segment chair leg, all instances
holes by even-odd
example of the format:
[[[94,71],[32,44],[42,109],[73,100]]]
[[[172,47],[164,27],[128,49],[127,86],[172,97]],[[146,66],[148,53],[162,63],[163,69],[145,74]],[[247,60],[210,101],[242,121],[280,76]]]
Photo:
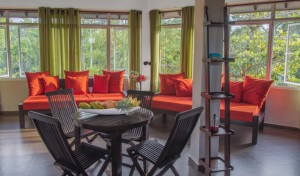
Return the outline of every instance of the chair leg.
[[[133,164],[130,170],[129,176],[132,176],[134,172],[135,168],[135,166]]]
[[[257,143],[258,134],[259,118],[255,116],[253,118],[253,125],[252,129],[253,127],[252,132],[252,144],[254,145],[258,144]]]
[[[136,167],[140,175],[146,175],[146,172],[145,174],[138,162],[138,156],[133,153],[133,152],[128,150],[128,152],[129,156],[133,162],[133,166]]]
[[[62,176],[73,176],[73,174],[72,173],[68,171],[63,169],[64,173],[63,171]]]
[[[180,176],[180,175],[173,165],[172,164],[171,169],[175,176]]]
[[[19,124],[21,129],[25,128],[25,116],[24,118],[25,114],[23,109],[23,105],[21,104],[18,105],[19,113]]]
[[[111,158],[111,154],[109,154],[103,164],[98,174],[98,176],[104,175],[103,174],[108,165]]]
[[[165,113],[163,113],[162,120],[163,124],[166,124],[167,120],[167,114]]]

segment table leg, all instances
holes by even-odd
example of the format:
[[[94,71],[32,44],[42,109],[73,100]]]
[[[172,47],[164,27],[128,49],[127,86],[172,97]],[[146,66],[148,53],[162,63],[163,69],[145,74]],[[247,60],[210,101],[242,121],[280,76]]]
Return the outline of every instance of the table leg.
[[[142,135],[143,133],[142,140],[145,141],[149,139],[149,135],[148,128],[149,125],[148,124],[144,126],[143,126],[142,130],[143,128],[143,132]],[[144,172],[147,173],[148,173],[148,167],[147,162],[144,158],[143,160],[143,164]]]
[[[81,131],[81,128],[77,126],[76,125],[74,130],[76,131],[74,131],[75,135],[75,139],[74,140],[75,144],[75,148],[78,148],[80,146],[81,140],[81,133],[80,135]]]
[[[112,176],[121,176],[122,174],[122,154],[121,141],[122,133],[118,132],[115,132],[111,134],[111,143],[112,161]]]

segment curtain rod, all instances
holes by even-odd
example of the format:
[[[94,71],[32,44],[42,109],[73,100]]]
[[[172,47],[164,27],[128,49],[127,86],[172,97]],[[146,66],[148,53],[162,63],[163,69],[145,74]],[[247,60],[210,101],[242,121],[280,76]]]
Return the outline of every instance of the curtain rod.
[[[230,4],[232,3],[226,3],[225,6],[228,7],[236,7],[240,6],[255,5],[268,4],[281,3],[296,2],[300,2],[299,0],[279,0],[275,1],[268,1],[254,2],[240,3],[236,3]]]

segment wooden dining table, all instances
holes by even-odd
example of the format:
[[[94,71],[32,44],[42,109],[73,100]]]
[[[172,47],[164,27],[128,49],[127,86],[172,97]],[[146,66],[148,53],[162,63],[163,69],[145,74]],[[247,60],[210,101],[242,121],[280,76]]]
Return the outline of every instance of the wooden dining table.
[[[122,133],[134,128],[141,127],[143,131],[142,134],[144,140],[148,139],[148,125],[153,115],[152,111],[145,109],[141,108],[137,110],[128,114],[110,115],[95,114],[91,113],[81,112],[77,112],[73,115],[75,127],[75,147],[78,147],[80,144],[80,134],[81,128],[93,130],[97,132],[107,133],[107,134],[111,135],[111,144],[112,164],[111,162],[112,170],[112,176],[122,176]]]

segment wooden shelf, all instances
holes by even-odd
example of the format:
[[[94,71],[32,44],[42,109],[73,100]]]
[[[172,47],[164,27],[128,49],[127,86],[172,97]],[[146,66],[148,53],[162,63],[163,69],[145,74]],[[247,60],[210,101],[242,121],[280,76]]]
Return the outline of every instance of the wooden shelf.
[[[206,63],[212,63],[227,62],[233,62],[236,60],[233,58],[222,58],[212,57],[210,58],[203,58],[203,60],[202,61]]]
[[[233,99],[235,96],[232,94],[226,94],[223,92],[214,92],[206,93],[208,92],[203,92],[202,91],[201,96],[206,98],[209,99]]]
[[[226,131],[224,127],[221,125],[219,125],[219,127],[218,132],[212,132],[204,126],[202,126],[201,125],[200,130],[206,133],[207,135],[212,136],[221,136],[230,135],[234,135],[234,132],[231,128],[230,131]]]
[[[228,167],[225,166],[225,162],[223,158],[219,157],[211,157],[210,160],[211,164],[210,168],[207,164],[206,165],[205,158],[201,158],[200,160],[200,164],[205,167],[203,168],[206,169],[210,172],[216,172],[229,171],[234,169],[232,165],[231,165]]]

